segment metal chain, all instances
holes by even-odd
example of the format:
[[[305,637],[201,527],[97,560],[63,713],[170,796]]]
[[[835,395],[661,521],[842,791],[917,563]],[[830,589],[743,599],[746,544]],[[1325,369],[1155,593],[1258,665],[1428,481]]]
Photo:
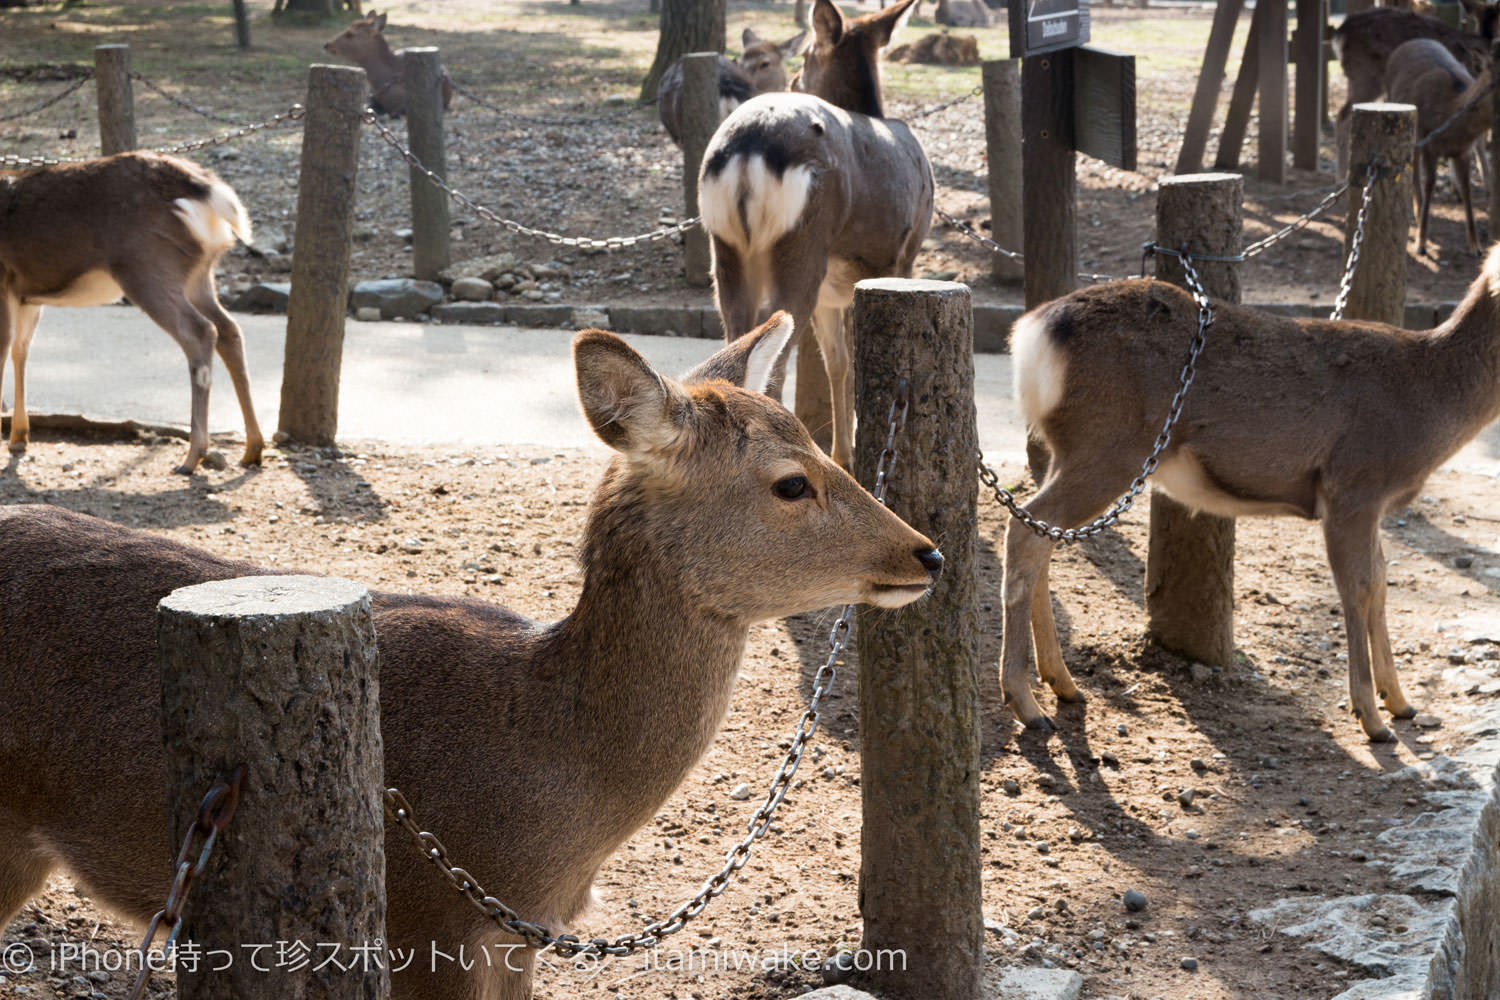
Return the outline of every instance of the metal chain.
[[[1241,259],[1249,259],[1277,244],[1308,225],[1335,204],[1347,191],[1350,185],[1344,181],[1329,191],[1317,206],[1276,232],[1246,247],[1241,253]]]
[[[520,235],[541,238],[555,245],[602,250],[614,250],[632,247],[645,242],[654,242],[687,232],[700,224],[702,218],[694,217],[674,225],[643,234],[625,237],[612,237],[602,240],[585,237],[569,237],[534,228],[500,216],[454,189],[422,163],[373,112],[367,110],[364,117],[365,123],[375,128],[380,134],[412,168],[426,176],[431,182],[455,201],[482,218]]]
[[[148,79],[137,71],[130,70],[129,77],[170,102],[184,109],[206,118],[230,125],[242,125],[242,120],[225,116],[198,106],[169,92],[159,85]]]
[[[79,158],[27,157],[14,154],[0,154],[0,169],[22,170],[38,167],[56,166],[66,163],[85,162],[88,158]]]
[[[219,835],[229,824],[236,809],[247,767],[240,763],[231,773],[227,781],[220,780],[211,788],[202,801],[195,821],[187,832],[177,857],[174,879],[164,907],[150,921],[138,949],[141,966],[128,1000],[140,1000],[155,970],[149,959],[149,947],[158,930],[164,926],[169,931],[163,949],[163,956],[169,955],[175,947],[183,922],[182,911],[195,878],[204,872]],[[194,846],[202,839],[194,861]]]
[[[704,883],[697,894],[661,919],[650,922],[640,931],[614,939],[595,938],[585,943],[573,934],[553,935],[547,928],[525,920],[496,898],[488,894],[465,869],[452,865],[440,840],[417,825],[410,804],[396,787],[385,790],[385,808],[450,884],[486,917],[532,946],[554,951],[563,958],[621,956],[656,947],[662,939],[680,931],[722,893],[748,861],[753,845],[767,833],[773,814],[783,802],[820,719],[819,706],[835,681],[837,664],[850,637],[854,605],[845,605],[829,634],[830,654],[815,676],[812,694],[793,734],[791,744],[769,786],[766,797],[749,820],[746,834],[726,855],[722,867]],[[908,379],[900,378],[890,409],[887,440],[878,462],[873,496],[884,504],[890,476],[899,453],[895,443],[904,428],[909,406]]]
[[[1207,257],[1157,248],[1157,252],[1170,253],[1180,257],[1189,290],[1198,308],[1197,327],[1190,344],[1188,356],[1179,376],[1179,385],[1170,403],[1167,416],[1150,453],[1126,492],[1103,514],[1083,526],[1065,529],[1036,518],[1016,500],[1012,491],[1000,485],[998,476],[984,461],[982,453],[977,456],[980,482],[992,489],[997,501],[1036,533],[1065,544],[1098,534],[1119,520],[1143,491],[1147,481],[1157,468],[1161,456],[1170,443],[1171,433],[1182,412],[1188,390],[1194,380],[1197,361],[1206,343],[1207,332],[1213,321],[1213,310],[1191,260]]]
[[[959,97],[938,105],[908,115],[902,120],[906,122],[917,121],[939,113],[950,108],[970,100],[983,94],[983,87],[977,84],[967,93]]]
[[[306,109],[300,104],[294,104],[289,110],[264,121],[243,125],[234,130],[195,140],[188,140],[173,146],[159,147],[153,151],[162,154],[174,154],[197,151],[207,148],[220,146],[263,130],[282,126],[290,122],[300,122],[305,119]]]
[[[91,71],[72,82],[61,92],[32,107],[0,117],[0,122],[11,121],[25,117],[45,109],[61,101],[84,85],[92,79]]]
[[[1357,214],[1355,230],[1351,239],[1349,256],[1344,273],[1341,278],[1340,287],[1330,318],[1335,321],[1341,320],[1351,293],[1353,276],[1358,263],[1363,241],[1374,184],[1378,176],[1378,160],[1372,160],[1367,169],[1361,204]]]
[[[992,251],[1003,255],[1013,260],[1020,261],[1024,260],[1023,254],[1003,247],[990,238],[979,233],[968,224],[939,207],[934,205],[934,212],[943,222],[957,229],[965,236]],[[1083,279],[1093,281],[1111,281],[1120,280],[1110,275],[1081,272],[1076,276]]]
[[[574,117],[555,117],[526,115],[507,110],[494,104],[450,79],[450,82],[456,92],[485,109],[514,122],[547,126],[567,126],[591,124],[615,119],[629,115],[642,108],[651,106],[655,101],[635,103],[628,107],[611,112],[602,113],[595,115],[581,115]]]

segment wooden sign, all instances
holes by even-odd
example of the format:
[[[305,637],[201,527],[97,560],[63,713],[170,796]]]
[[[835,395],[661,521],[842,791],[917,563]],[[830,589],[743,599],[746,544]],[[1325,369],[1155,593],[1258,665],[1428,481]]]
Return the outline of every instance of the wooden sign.
[[[1012,0],[1008,3],[1009,33],[1012,58],[1020,58],[1084,44],[1089,40],[1089,20],[1087,0]]]
[[[1074,145],[1078,151],[1119,168],[1134,171],[1137,165],[1136,95],[1135,56],[1078,46],[1073,55],[1073,123]]]

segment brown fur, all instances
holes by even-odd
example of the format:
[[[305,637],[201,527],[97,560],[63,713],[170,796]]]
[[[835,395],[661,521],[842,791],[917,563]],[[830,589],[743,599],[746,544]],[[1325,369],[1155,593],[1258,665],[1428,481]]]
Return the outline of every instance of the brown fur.
[[[404,49],[392,50],[383,34],[388,15],[371,10],[368,16],[358,19],[324,45],[325,52],[349,59],[365,70],[371,89],[370,106],[378,113],[399,117],[406,113],[407,100],[404,84]],[[441,79],[442,101],[445,110],[450,106],[455,89],[445,71]]]
[[[805,31],[779,44],[760,39],[752,29],[746,28],[742,35],[743,51],[737,62],[720,54],[718,58],[721,114],[725,115],[751,96],[786,90],[785,60],[796,52],[806,35]],[[681,144],[681,122],[680,99],[682,83],[682,62],[679,58],[666,70],[659,85],[657,94],[659,119],[674,143]]]
[[[1217,514],[1290,514],[1322,520],[1332,573],[1342,601],[1349,649],[1350,703],[1370,740],[1391,740],[1374,701],[1377,692],[1395,717],[1410,718],[1415,711],[1400,690],[1385,624],[1385,573],[1378,528],[1381,515],[1412,500],[1429,474],[1500,413],[1500,253],[1497,248],[1453,317],[1433,331],[1411,332],[1375,323],[1283,319],[1243,307],[1215,303],[1215,323],[1153,485],[1169,480],[1176,499]],[[1197,319],[1190,295],[1164,282],[1132,281],[1089,288],[1057,300],[1021,318],[1013,335],[1018,398],[1025,400],[1027,422],[1052,452],[1050,466],[1029,512],[1064,529],[1085,524],[1127,490],[1163,423]],[[1032,727],[1050,727],[1027,681],[1028,616],[1040,674],[1064,701],[1081,697],[1062,659],[1046,583],[1052,543],[1013,519],[1006,534],[1002,687],[1019,720]],[[1198,486],[1182,490],[1184,469],[1202,472]]]
[[[192,473],[206,451],[208,403],[213,354],[217,351],[233,381],[247,431],[242,465],[259,465],[263,442],[251,400],[241,329],[220,305],[214,288],[213,267],[236,238],[250,239],[249,220],[233,191],[213,173],[187,160],[149,152],[127,152],[104,158],[16,172],[0,172],[0,369],[9,350],[16,384],[10,441],[11,452],[23,452],[30,437],[25,398],[25,362],[43,304],[95,305],[126,295],[180,344],[188,359],[192,397],[190,451],[176,472]],[[200,210],[213,221],[213,233],[195,233],[183,218],[179,201]]]
[[[977,65],[980,61],[978,41],[974,35],[953,35],[946,32],[935,32],[922,37],[915,43],[898,46],[890,50],[889,57],[892,61],[920,64],[953,65]]]
[[[574,340],[580,392],[586,414],[603,439],[619,450],[595,496],[582,543],[583,583],[577,607],[559,623],[540,624],[479,600],[375,594],[386,779],[404,791],[420,819],[487,888],[524,917],[561,931],[586,905],[596,870],[666,799],[707,749],[727,708],[750,623],[853,600],[896,606],[920,596],[941,565],[932,543],[884,508],[820,453],[795,418],[759,393],[737,387],[748,369],[769,370],[754,351],[785,351],[789,331],[781,317],[718,354],[682,384],[661,377],[617,336],[588,330]],[[56,508],[25,506],[0,509],[0,691],[0,927],[38,890],[51,868],[64,865],[98,900],[139,922],[159,908],[170,879],[156,658],[156,603],[176,587],[267,570]],[[423,954],[507,941],[445,883],[394,824],[386,842],[389,945]],[[529,995],[531,956],[517,954],[518,973],[478,965],[471,982],[450,963],[394,975],[395,997],[458,1000],[474,992],[517,1000]],[[800,475],[810,494],[784,500],[776,485]]]

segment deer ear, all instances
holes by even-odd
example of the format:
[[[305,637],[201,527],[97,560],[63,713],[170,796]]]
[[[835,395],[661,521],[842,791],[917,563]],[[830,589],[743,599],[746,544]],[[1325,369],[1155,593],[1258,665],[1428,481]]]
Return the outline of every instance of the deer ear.
[[[892,38],[907,22],[916,6],[917,0],[907,0],[866,16],[876,38],[880,39],[878,47],[882,48],[889,44]]]
[[[843,35],[845,24],[843,15],[831,0],[816,0],[812,13],[812,24],[816,39],[829,44],[836,44]]]
[[[807,36],[807,30],[805,29],[794,37],[777,45],[778,50],[784,58],[790,57],[800,51]]]
[[[372,11],[372,21],[374,28],[378,31],[383,31],[387,23],[387,15],[383,13],[376,14]]]
[[[642,455],[674,444],[680,432],[678,415],[688,402],[681,389],[659,375],[646,360],[617,335],[601,330],[585,330],[574,336],[573,351],[581,407],[594,430],[604,443],[628,455]]]
[[[746,27],[742,33],[742,47],[747,48],[760,42],[760,38],[753,29]]]
[[[785,311],[778,311],[766,323],[737,339],[704,361],[684,377],[683,381],[689,384],[714,380],[723,380],[755,392],[764,393],[778,364],[790,350],[794,325],[791,315]]]

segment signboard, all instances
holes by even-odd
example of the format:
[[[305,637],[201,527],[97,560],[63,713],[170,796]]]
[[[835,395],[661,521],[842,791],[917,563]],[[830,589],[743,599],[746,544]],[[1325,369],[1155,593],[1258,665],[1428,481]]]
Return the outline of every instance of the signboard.
[[[1136,96],[1135,57],[1087,47],[1078,47],[1073,54],[1073,115],[1074,145],[1078,151],[1125,170],[1135,171],[1137,166]]]
[[[1089,18],[1086,0],[1011,0],[1008,4],[1010,52],[1012,58],[1020,58],[1084,44],[1089,40]]]

